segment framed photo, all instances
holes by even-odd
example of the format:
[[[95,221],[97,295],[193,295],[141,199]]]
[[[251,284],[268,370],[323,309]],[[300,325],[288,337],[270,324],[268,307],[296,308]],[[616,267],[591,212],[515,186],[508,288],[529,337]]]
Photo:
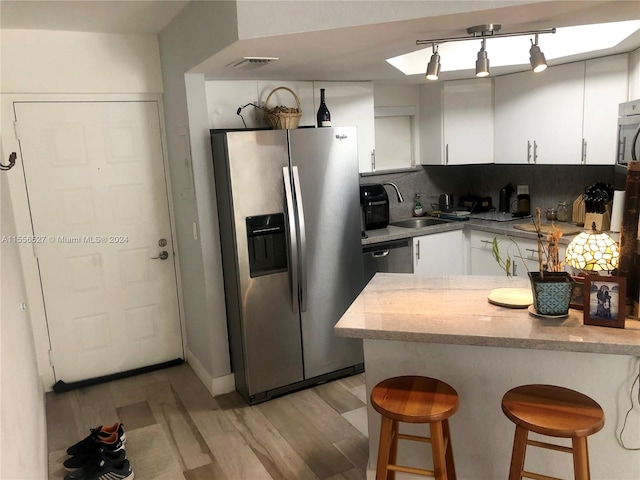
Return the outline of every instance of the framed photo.
[[[584,281],[585,277],[581,276],[572,276],[573,284],[571,292],[570,303],[570,308],[582,310],[584,302]]]
[[[624,328],[625,324],[625,310],[626,296],[625,292],[626,282],[626,277],[587,275],[584,280],[584,301],[583,305],[584,324],[609,327]]]

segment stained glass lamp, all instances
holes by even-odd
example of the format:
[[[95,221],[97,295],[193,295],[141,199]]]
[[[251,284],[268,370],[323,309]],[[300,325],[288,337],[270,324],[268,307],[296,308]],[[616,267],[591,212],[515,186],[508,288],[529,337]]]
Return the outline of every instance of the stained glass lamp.
[[[617,269],[619,258],[619,253],[617,244],[608,234],[595,230],[595,224],[592,224],[592,229],[582,232],[571,241],[566,250],[566,264],[574,268],[584,272],[611,271]]]

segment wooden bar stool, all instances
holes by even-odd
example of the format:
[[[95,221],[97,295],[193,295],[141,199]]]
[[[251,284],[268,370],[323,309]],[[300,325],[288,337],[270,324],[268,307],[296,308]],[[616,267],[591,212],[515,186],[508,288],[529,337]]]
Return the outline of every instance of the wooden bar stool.
[[[551,385],[527,385],[514,388],[505,394],[502,400],[502,409],[505,415],[516,424],[516,428],[509,475],[509,480],[519,480],[523,478],[554,480],[558,479],[525,471],[524,466],[526,449],[529,445],[573,454],[574,476],[576,480],[590,480],[587,440],[588,436],[601,430],[605,422],[604,412],[598,403],[589,397],[573,390]],[[572,439],[572,448],[527,439],[529,431],[553,437]]]
[[[377,384],[371,392],[371,405],[382,417],[376,474],[376,480],[394,480],[396,471],[419,475],[434,477],[439,480],[456,480],[455,470],[448,418],[457,411],[459,402],[457,393],[450,385],[436,379],[419,376],[403,376],[386,379]],[[418,468],[396,465],[398,439],[431,443],[434,471]],[[431,437],[424,437],[399,433],[398,422],[415,423],[429,423]]]

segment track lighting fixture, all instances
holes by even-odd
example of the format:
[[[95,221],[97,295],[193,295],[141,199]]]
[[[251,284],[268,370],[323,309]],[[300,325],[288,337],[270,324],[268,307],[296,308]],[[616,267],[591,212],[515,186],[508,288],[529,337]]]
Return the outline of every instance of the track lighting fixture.
[[[471,40],[479,37],[482,41],[481,49],[478,53],[476,64],[476,76],[483,77],[489,75],[489,61],[486,49],[486,42],[487,38],[507,37],[516,36],[535,36],[530,51],[530,61],[534,72],[540,72],[547,68],[547,64],[545,58],[538,45],[538,34],[555,33],[555,28],[548,29],[507,33],[500,33],[502,25],[496,24],[488,24],[469,27],[467,30],[468,36],[454,37],[426,40],[417,40],[416,45],[432,44],[433,52],[427,68],[426,78],[430,80],[438,80],[440,69],[440,56],[438,53],[438,45],[444,43],[450,42]]]
[[[541,51],[538,45],[538,34],[535,34],[535,40],[536,41],[532,40],[532,45],[530,49],[530,62],[534,72],[536,73],[544,71],[547,67],[546,59],[544,55]]]
[[[485,77],[489,75],[489,61],[486,50],[486,39],[483,38],[480,51],[478,53],[476,63],[476,77]]]
[[[438,78],[441,66],[440,63],[440,56],[438,53],[438,46],[435,44],[432,45],[433,53],[429,62],[426,73],[426,78],[430,80],[437,80]]]

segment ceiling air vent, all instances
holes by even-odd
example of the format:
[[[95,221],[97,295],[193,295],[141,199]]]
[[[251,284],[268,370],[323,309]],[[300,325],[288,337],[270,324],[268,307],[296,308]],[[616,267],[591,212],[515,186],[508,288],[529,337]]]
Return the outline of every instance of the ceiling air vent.
[[[252,69],[260,67],[268,64],[279,59],[278,57],[244,57],[237,59],[227,65],[227,67],[242,69]]]

